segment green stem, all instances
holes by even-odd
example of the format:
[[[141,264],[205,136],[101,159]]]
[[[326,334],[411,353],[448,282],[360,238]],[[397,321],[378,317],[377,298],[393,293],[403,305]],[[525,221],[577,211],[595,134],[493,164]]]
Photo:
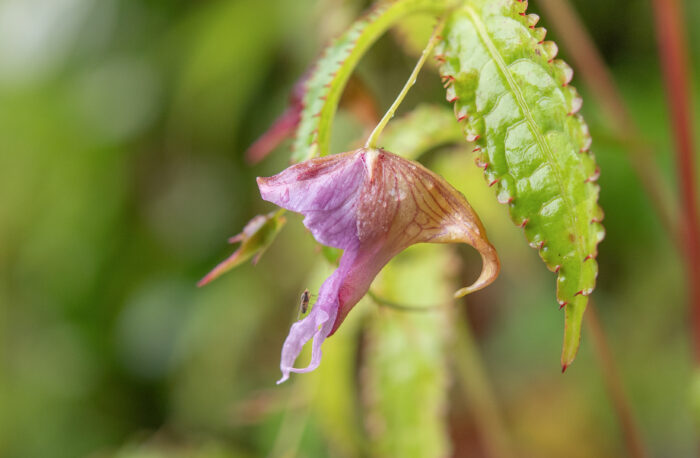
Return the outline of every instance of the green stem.
[[[440,39],[440,34],[445,26],[445,20],[441,19],[436,26],[428,43],[405,85],[384,116],[377,125],[370,135],[365,145],[366,148],[375,148],[379,137],[386,126],[391,119],[409,91],[416,81],[420,71],[428,57],[432,52],[437,43]]]

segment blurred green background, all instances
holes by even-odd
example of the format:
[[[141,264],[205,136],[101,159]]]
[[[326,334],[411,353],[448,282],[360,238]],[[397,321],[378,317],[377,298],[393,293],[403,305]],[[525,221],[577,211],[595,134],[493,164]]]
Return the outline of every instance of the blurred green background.
[[[320,254],[295,214],[257,267],[246,265],[199,290],[195,282],[232,250],[226,243],[252,216],[274,209],[259,198],[254,177],[274,174],[288,165],[288,142],[259,165],[248,166],[242,154],[285,107],[290,89],[330,38],[340,33],[368,4],[350,0],[0,0],[0,457],[174,457],[343,456],[382,454],[363,445],[369,421],[363,414],[363,376],[342,370],[325,390],[303,390],[313,375],[299,375],[277,388],[280,347],[297,312],[298,295],[319,275]],[[427,163],[463,191],[479,213],[503,261],[502,275],[489,289],[471,296],[465,310],[516,457],[616,457],[625,454],[622,436],[586,331],[578,361],[562,376],[558,367],[563,321],[554,298],[555,281],[496,200],[466,153],[433,154]],[[681,260],[651,208],[616,134],[580,79],[576,79],[602,171],[600,181],[607,236],[600,248],[600,275],[595,300],[640,431],[653,456],[694,457],[695,437],[689,401],[692,371]],[[653,150],[659,173],[675,191],[671,143],[649,1],[577,0],[574,4],[613,72],[632,113]],[[357,73],[385,110],[415,64],[390,32],[364,58]],[[457,392],[453,375],[445,377],[447,431],[454,456],[487,456],[474,412]],[[439,77],[428,67],[401,109],[403,113],[420,101],[445,104]],[[362,126],[342,110],[334,127],[333,151],[347,150],[362,135]],[[686,1],[686,18],[694,62],[700,62],[700,1]],[[326,353],[363,345],[356,325],[349,324],[325,344]],[[478,255],[468,248],[458,250],[469,279],[479,268]],[[376,305],[362,302],[353,313],[364,320]],[[352,417],[353,432],[332,421]],[[324,398],[321,409],[308,408],[317,393]]]

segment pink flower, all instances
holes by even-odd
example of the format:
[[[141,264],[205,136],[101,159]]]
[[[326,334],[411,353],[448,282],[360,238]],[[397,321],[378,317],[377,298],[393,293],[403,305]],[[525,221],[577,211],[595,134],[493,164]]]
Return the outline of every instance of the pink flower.
[[[455,296],[461,296],[485,287],[495,279],[500,267],[496,251],[488,240],[480,220],[463,196],[443,179],[421,165],[380,149],[364,149],[310,160],[292,166],[272,177],[257,179],[262,198],[284,208],[305,215],[304,224],[320,243],[344,250],[338,268],[321,286],[316,304],[307,317],[293,324],[282,349],[281,364],[282,377],[278,383],[286,381],[290,372],[308,372],[318,367],[321,359],[321,345],[326,338],[334,333],[352,308],[367,292],[373,279],[387,262],[402,250],[415,243],[468,243],[482,254],[483,266],[481,274],[474,284],[457,292]],[[311,363],[305,368],[294,368],[293,364],[305,343],[313,338]]]

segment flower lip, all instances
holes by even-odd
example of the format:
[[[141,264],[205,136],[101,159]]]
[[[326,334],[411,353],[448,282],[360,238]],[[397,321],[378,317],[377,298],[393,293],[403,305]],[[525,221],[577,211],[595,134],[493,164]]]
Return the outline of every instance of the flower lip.
[[[294,165],[274,176],[257,180],[262,198],[287,209],[304,215],[304,224],[320,243],[344,250],[338,268],[321,286],[316,304],[307,317],[293,325],[283,347],[281,366],[284,381],[291,372],[306,372],[318,366],[321,356],[320,344],[337,329],[351,309],[367,292],[372,281],[386,263],[402,250],[415,243],[466,243],[475,247],[482,255],[483,265],[481,274],[474,284],[459,291],[457,295],[461,296],[485,287],[497,277],[500,267],[496,251],[489,242],[479,218],[463,196],[440,176],[417,163],[407,160],[381,149],[362,148],[354,151],[310,160]],[[313,337],[312,362],[304,369],[293,368],[293,364],[305,343]]]

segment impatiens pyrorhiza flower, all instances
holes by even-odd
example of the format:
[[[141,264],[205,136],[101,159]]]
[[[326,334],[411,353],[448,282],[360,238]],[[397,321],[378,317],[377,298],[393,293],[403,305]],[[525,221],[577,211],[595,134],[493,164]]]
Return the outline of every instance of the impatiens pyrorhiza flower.
[[[319,366],[321,358],[321,345],[326,338],[334,333],[352,308],[367,292],[373,279],[390,259],[409,246],[418,243],[466,243],[476,248],[482,256],[483,266],[479,278],[470,286],[454,294],[459,297],[487,286],[497,277],[500,266],[495,249],[489,242],[479,218],[463,196],[441,177],[421,165],[380,149],[363,148],[356,151],[312,159],[292,166],[272,177],[257,179],[262,198],[284,208],[304,215],[304,224],[319,243],[344,250],[337,269],[322,283],[316,303],[308,316],[292,325],[282,350],[280,383],[288,379],[290,372],[310,372]],[[292,367],[305,343],[313,338],[311,362],[305,369]]]

